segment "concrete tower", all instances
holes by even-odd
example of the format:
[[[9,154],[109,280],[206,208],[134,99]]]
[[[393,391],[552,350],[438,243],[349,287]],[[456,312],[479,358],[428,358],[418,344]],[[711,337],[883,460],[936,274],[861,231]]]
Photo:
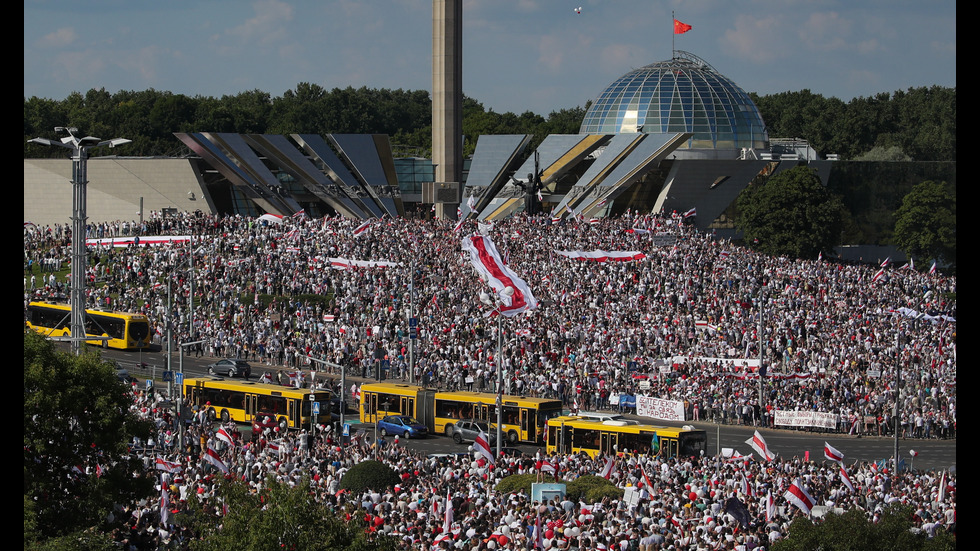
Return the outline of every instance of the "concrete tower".
[[[432,158],[435,165],[435,181],[440,182],[461,182],[462,176],[462,0],[433,0],[432,66]],[[455,217],[455,205],[436,205],[436,215],[440,218]]]

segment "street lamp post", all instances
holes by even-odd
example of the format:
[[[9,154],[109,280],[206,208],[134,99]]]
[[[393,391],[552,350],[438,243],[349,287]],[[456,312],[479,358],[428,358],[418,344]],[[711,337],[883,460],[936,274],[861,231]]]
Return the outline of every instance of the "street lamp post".
[[[70,135],[58,141],[38,137],[27,141],[43,145],[61,147],[72,151],[72,175],[73,205],[72,248],[70,288],[72,350],[75,355],[81,354],[81,346],[85,339],[85,307],[86,303],[85,286],[85,272],[87,265],[87,255],[86,238],[87,168],[88,150],[95,147],[107,146],[111,148],[132,142],[131,140],[120,138],[105,140],[90,136],[78,138],[75,134],[78,128],[70,127],[55,127],[55,132],[66,132]]]

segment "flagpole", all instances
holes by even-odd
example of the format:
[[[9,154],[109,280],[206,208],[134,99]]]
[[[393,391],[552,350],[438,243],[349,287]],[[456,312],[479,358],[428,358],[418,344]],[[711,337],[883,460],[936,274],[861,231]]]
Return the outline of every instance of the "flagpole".
[[[673,9],[672,12],[671,30],[672,42],[672,52],[671,59],[673,59],[675,50],[674,44],[676,36],[676,32],[674,28],[675,22],[674,24],[675,16]]]

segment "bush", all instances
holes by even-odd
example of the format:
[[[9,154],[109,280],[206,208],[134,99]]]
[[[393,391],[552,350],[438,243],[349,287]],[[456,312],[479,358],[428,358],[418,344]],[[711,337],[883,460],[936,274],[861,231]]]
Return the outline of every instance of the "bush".
[[[348,490],[354,493],[370,490],[381,491],[387,488],[392,487],[400,483],[400,478],[395,471],[388,466],[376,460],[367,460],[355,465],[345,473],[340,482],[340,488]]]
[[[514,492],[521,492],[529,496],[531,495],[531,485],[535,483],[537,478],[536,474],[515,474],[503,478],[497,485],[495,489],[499,492],[503,494]]]
[[[586,475],[575,479],[567,483],[566,492],[566,496],[572,501],[583,501],[587,503],[593,503],[601,501],[606,497],[613,499],[621,499],[625,492],[603,477],[592,475]]]

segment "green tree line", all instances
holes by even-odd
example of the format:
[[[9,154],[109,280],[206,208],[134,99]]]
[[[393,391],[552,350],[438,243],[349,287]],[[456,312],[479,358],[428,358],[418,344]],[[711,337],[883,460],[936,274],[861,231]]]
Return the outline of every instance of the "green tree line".
[[[124,154],[136,156],[176,156],[185,149],[172,133],[183,132],[358,134],[389,134],[397,155],[431,157],[431,97],[426,90],[327,88],[304,82],[276,98],[258,89],[220,97],[190,96],[157,90],[108,92],[104,89],[73,93],[63,100],[25,97],[25,159],[61,156],[61,151],[26,142],[33,137],[52,137],[55,126],[74,126],[85,134],[103,138],[122,137],[132,140]],[[933,86],[857,98],[846,103],[805,90],[761,96],[750,94],[767,125],[769,137],[805,138],[822,155],[837,153],[841,159],[881,158],[909,159],[917,161],[956,161],[956,89]],[[479,135],[513,133],[534,134],[533,148],[549,134],[577,133],[589,105],[556,110],[545,116],[533,113],[497,113],[473,98],[463,97],[464,155],[472,155]],[[93,155],[110,153],[92,150]]]

